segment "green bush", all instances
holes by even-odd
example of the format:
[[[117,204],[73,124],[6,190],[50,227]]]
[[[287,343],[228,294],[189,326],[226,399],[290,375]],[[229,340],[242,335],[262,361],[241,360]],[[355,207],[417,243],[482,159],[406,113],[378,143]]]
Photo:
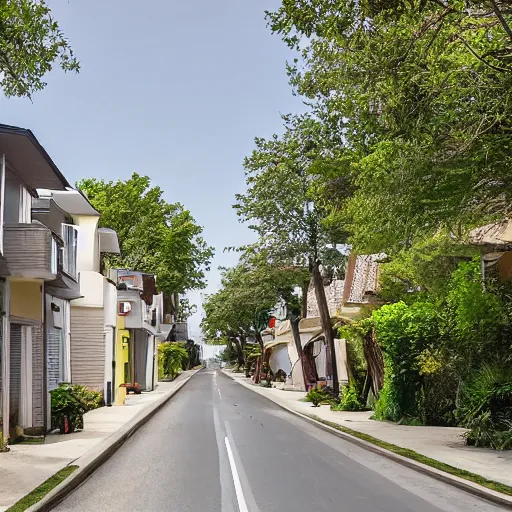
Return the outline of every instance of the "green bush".
[[[159,378],[166,378],[173,379],[177,377],[181,371],[183,363],[189,361],[189,355],[183,343],[173,342],[165,342],[158,345],[159,363]]]
[[[61,383],[58,387],[50,392],[51,400],[52,421],[54,428],[62,428],[64,417],[67,417],[71,430],[79,429],[83,429],[83,415],[90,410],[95,409],[103,405],[103,395],[99,392],[93,391],[81,385],[65,383]]]
[[[308,392],[306,396],[306,400],[312,403],[314,407],[319,407],[320,403],[324,401],[326,397],[325,396],[319,389],[315,388],[313,388]]]
[[[344,411],[361,411],[365,409],[363,405],[361,404],[357,390],[354,383],[349,384],[342,387],[341,394],[341,398],[339,403],[331,405],[331,410]]]
[[[476,374],[462,385],[456,414],[460,424],[470,429],[466,436],[466,441],[469,445],[490,447],[499,450],[512,449],[512,363],[495,363],[493,364],[484,364]]]

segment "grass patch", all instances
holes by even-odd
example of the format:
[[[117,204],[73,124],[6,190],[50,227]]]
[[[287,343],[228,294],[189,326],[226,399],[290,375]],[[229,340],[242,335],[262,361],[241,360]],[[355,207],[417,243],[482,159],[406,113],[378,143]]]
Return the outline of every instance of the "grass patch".
[[[53,489],[62,482],[79,467],[75,465],[67,466],[56,473],[38,487],[17,502],[5,512],[23,512],[33,505],[40,501],[42,499]]]
[[[400,447],[391,443],[386,442],[364,433],[359,432],[332,422],[322,419],[315,415],[305,414],[310,418],[327,425],[335,429],[380,447],[397,454],[442,471],[480,485],[487,488],[507,495],[512,497],[512,487],[502,483],[491,480],[471,472],[451,466],[447,464],[425,456],[409,449]]]

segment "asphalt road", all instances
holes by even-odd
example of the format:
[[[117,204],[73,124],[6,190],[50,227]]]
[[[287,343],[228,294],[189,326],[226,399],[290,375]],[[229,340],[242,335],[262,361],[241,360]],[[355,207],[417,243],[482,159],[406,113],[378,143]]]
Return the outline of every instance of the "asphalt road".
[[[64,512],[144,512],[148,511],[193,512],[438,512],[498,511],[502,509],[342,440],[288,413],[261,396],[241,386],[220,372],[204,370],[192,378],[184,388],[81,486],[54,510]]]

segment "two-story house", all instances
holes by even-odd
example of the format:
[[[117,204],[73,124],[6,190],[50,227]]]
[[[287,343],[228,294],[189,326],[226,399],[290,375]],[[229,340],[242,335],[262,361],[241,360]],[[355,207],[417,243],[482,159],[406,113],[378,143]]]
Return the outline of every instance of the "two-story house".
[[[141,391],[150,391],[154,389],[158,380],[157,344],[168,337],[171,325],[164,322],[163,314],[164,304],[163,295],[158,293],[156,287],[156,276],[141,272],[122,269],[110,269],[109,274],[110,278],[117,283],[118,317],[118,339],[116,345],[116,382],[120,384],[139,384]]]
[[[32,199],[38,197],[36,189],[43,188],[65,191],[70,185],[30,130],[0,124],[0,291],[2,311],[0,339],[1,345],[1,376],[0,385],[2,432],[4,439],[16,437],[16,428],[44,431],[45,403],[43,321],[44,323],[44,289],[57,284],[73,293],[73,280],[65,281],[61,277],[63,266],[62,256],[65,250],[65,242],[59,230],[55,231],[32,218]]]
[[[70,304],[69,335],[69,350],[65,364],[69,364],[70,379],[67,379],[67,373],[60,370],[59,377],[95,390],[103,392],[106,405],[112,405],[115,386],[115,345],[117,313],[117,297],[116,284],[101,273],[101,261],[104,254],[119,254],[119,245],[116,233],[112,230],[98,227],[100,216],[82,193],[76,190],[52,191],[52,199],[60,209],[70,216],[72,224],[67,228],[72,231],[78,248],[76,260],[76,273],[79,279],[80,293]],[[50,385],[55,386],[59,379],[55,378]]]

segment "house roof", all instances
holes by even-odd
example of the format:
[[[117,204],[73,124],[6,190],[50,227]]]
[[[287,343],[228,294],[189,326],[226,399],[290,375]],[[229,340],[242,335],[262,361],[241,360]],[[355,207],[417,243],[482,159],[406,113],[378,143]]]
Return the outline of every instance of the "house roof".
[[[502,246],[504,247],[512,245],[512,221],[509,219],[503,219],[502,221],[489,224],[473,230],[469,233],[469,240],[471,244],[483,246]]]
[[[0,154],[5,154],[8,167],[19,176],[26,185],[32,189],[44,188],[56,190],[65,190],[71,186],[48,154],[30,130],[18,127],[0,124]]]
[[[378,270],[379,262],[386,256],[380,253],[379,254],[361,255],[351,255],[349,261],[344,294],[344,303],[366,304],[370,302],[370,296],[375,295],[378,288]]]
[[[38,195],[50,195],[58,206],[63,210],[71,215],[100,216],[100,213],[93,207],[84,194],[77,190],[76,189],[63,191],[55,190],[38,190]]]

